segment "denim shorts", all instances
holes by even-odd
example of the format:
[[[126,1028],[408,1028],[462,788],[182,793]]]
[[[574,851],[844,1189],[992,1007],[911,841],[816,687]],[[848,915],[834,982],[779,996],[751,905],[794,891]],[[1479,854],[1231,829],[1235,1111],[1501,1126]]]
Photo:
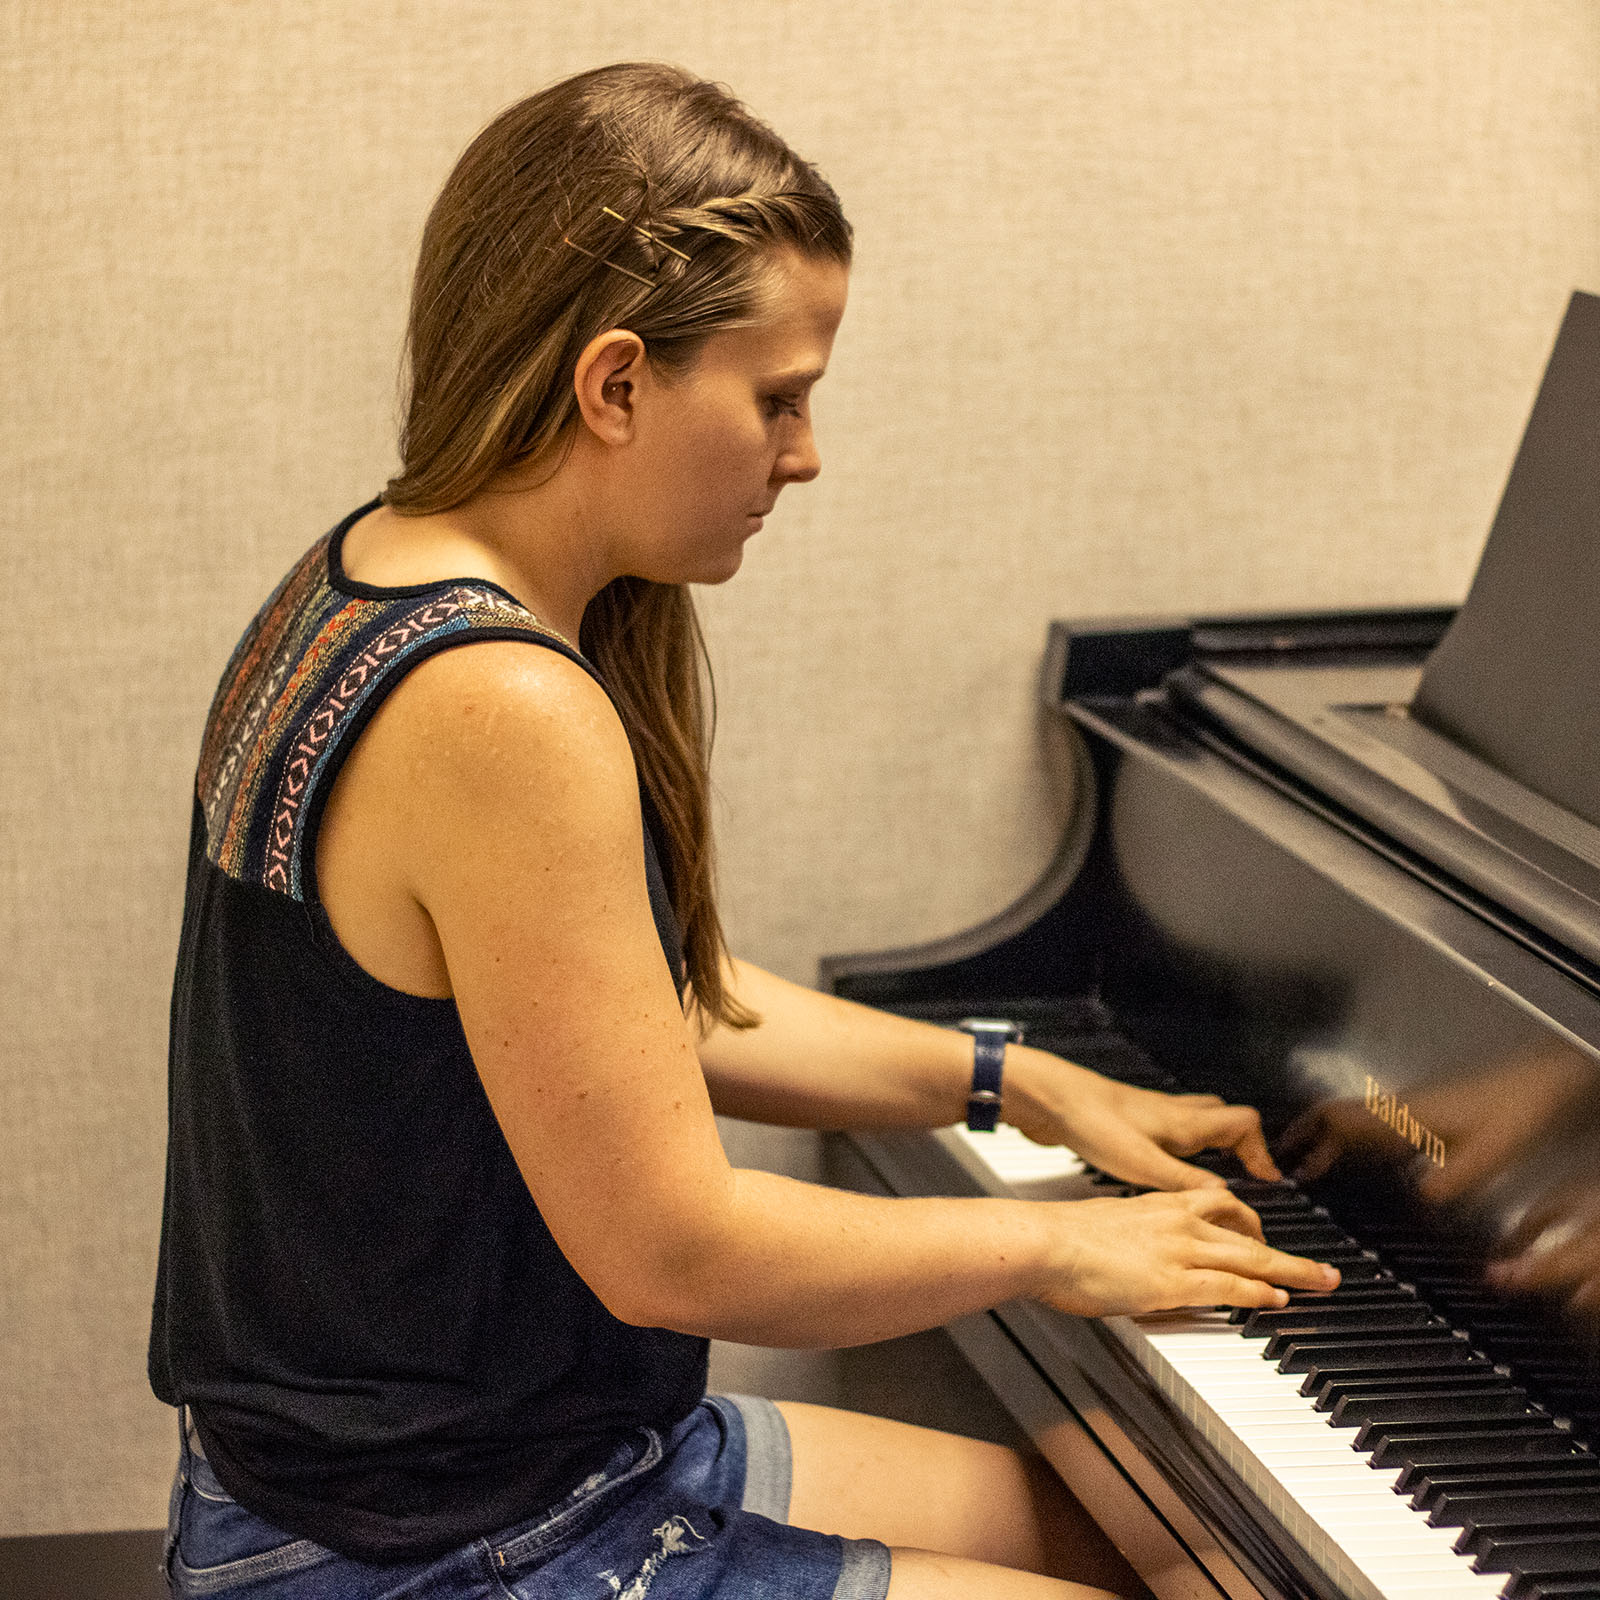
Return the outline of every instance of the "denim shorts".
[[[790,1442],[783,1416],[768,1399],[710,1395],[666,1437],[644,1428],[553,1510],[471,1542],[446,1556],[406,1565],[368,1565],[286,1533],[243,1509],[226,1494],[203,1457],[185,1440],[171,1498],[165,1565],[172,1593],[186,1600],[225,1595],[244,1600],[810,1600],[884,1600],[891,1571],[888,1548],[874,1540],[850,1540],[791,1527],[786,1522],[790,1492]]]

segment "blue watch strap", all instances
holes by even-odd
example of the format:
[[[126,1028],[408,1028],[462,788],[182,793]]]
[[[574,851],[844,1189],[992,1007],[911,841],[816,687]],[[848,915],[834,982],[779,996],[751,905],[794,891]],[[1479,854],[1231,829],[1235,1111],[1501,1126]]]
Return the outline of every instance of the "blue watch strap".
[[[1002,1072],[1007,1038],[1003,1032],[985,1030],[972,1032],[974,1055],[972,1085],[968,1100],[966,1126],[972,1131],[992,1132],[997,1127],[1001,1105]]]
[[[972,1036],[974,1048],[972,1085],[967,1104],[966,1126],[970,1131],[991,1132],[997,1127],[1001,1105],[1001,1085],[1006,1043],[1020,1041],[1022,1030],[1010,1021],[969,1018],[956,1025]]]

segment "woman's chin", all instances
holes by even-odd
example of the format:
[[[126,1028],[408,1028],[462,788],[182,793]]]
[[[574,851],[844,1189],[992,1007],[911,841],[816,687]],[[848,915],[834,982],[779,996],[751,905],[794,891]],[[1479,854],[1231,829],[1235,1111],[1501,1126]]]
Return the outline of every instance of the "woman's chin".
[[[678,553],[670,559],[658,558],[646,565],[642,563],[633,575],[655,582],[668,585],[684,584],[714,585],[726,582],[740,570],[744,554],[744,541],[730,541],[718,548]]]
[[[737,574],[742,564],[744,551],[740,544],[732,550],[707,559],[699,564],[699,569],[685,581],[702,585],[714,585],[726,582]]]

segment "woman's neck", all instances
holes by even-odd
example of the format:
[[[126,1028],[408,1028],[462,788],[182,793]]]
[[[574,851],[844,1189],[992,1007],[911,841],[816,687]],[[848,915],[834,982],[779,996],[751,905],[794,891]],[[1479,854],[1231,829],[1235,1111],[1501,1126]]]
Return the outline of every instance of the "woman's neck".
[[[342,552],[344,570],[351,579],[380,587],[396,587],[461,578],[480,578],[500,585],[543,622],[576,644],[585,607],[614,575],[604,558],[605,541],[590,523],[572,474],[560,470],[535,484],[518,483],[513,473],[504,475],[462,505],[448,511],[409,516],[382,505],[358,521],[347,533]]]

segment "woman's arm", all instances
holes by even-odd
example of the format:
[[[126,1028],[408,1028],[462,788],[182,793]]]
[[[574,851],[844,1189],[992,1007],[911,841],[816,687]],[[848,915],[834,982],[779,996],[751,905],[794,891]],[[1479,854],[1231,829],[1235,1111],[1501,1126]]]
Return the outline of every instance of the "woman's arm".
[[[365,779],[386,793],[385,836],[401,880],[436,932],[472,1056],[509,1147],[556,1243],[602,1301],[623,1320],[757,1343],[843,1345],[923,1328],[1022,1294],[1090,1312],[1196,1303],[1280,1304],[1268,1281],[1325,1288],[1323,1269],[1267,1249],[1249,1211],[1222,1191],[1060,1205],[998,1200],[892,1200],[845,1194],[727,1165],[703,1072],[649,913],[636,782],[627,740],[604,693],[572,662],[522,644],[482,643],[440,654],[411,672],[366,730]]]
[[[746,1031],[717,1026],[702,1040],[699,1053],[714,1106],[718,1113],[773,1124],[814,1128],[944,1126],[964,1120],[972,1073],[973,1041],[963,1033],[886,1013],[792,984],[745,962],[733,961],[729,975],[730,990],[762,1020]],[[1042,1144],[1063,1144],[1127,1180],[1167,1189],[1221,1184],[1215,1175],[1176,1159],[1212,1147],[1233,1149],[1252,1173],[1271,1180],[1280,1176],[1263,1142],[1258,1114],[1208,1095],[1163,1095],[1122,1085],[1044,1051],[1013,1045],[1006,1048],[1001,1117]]]
[[[730,992],[761,1019],[753,1029],[713,1026],[699,1044],[699,1054],[715,1110],[720,1114],[783,1126],[814,1128],[944,1126],[964,1119],[972,1068],[973,1042],[965,1034],[900,1017],[802,987],[744,961],[731,960],[724,976]]]

